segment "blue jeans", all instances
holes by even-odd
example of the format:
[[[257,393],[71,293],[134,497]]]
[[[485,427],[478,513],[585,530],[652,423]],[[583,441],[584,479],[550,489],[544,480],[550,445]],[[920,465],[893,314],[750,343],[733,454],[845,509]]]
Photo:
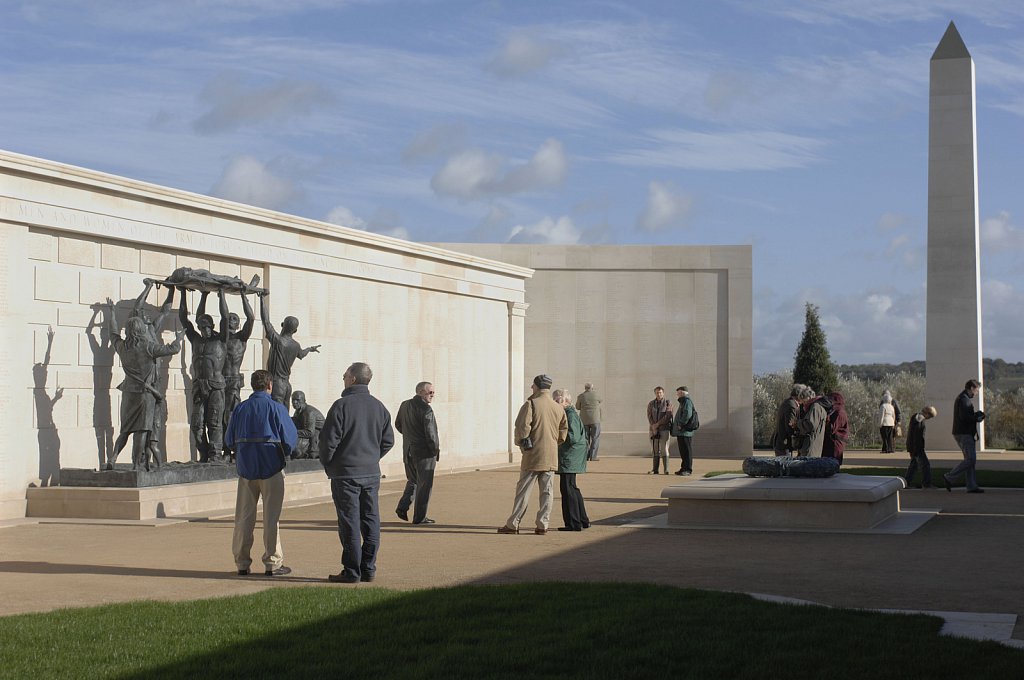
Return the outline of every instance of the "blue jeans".
[[[343,573],[353,577],[373,576],[376,569],[376,558],[380,541],[380,520],[378,502],[380,480],[378,476],[357,478],[331,479],[331,489],[338,520],[338,530],[342,548],[342,559]]]
[[[974,435],[969,434],[967,435],[954,435],[962,452],[964,460],[948,473],[944,476],[950,481],[954,481],[965,474],[965,486],[968,491],[978,488],[976,480],[976,441]]]

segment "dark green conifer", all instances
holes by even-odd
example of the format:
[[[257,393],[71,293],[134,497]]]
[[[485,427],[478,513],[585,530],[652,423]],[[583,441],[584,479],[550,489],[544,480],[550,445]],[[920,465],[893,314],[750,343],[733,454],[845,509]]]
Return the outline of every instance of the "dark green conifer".
[[[805,329],[795,354],[795,362],[793,374],[794,382],[808,385],[819,394],[828,394],[835,390],[838,383],[836,368],[830,358],[825,334],[820,324],[817,306],[807,302],[806,306]]]

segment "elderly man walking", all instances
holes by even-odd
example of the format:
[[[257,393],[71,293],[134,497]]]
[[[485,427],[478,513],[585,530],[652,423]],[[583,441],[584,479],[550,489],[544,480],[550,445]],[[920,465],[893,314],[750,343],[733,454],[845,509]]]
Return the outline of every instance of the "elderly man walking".
[[[558,446],[567,439],[568,423],[564,409],[552,399],[550,390],[553,380],[544,374],[535,377],[531,385],[532,394],[520,409],[515,425],[515,440],[522,452],[521,472],[516,491],[513,510],[505,524],[497,529],[498,534],[518,534],[520,523],[527,509],[530,491],[535,480],[539,488],[540,506],[537,514],[534,534],[546,535],[552,507],[552,485],[554,472],[558,466]]]
[[[279,533],[279,523],[284,497],[284,470],[287,459],[297,442],[296,429],[284,406],[271,399],[272,377],[268,371],[258,370],[251,375],[252,395],[233,410],[224,439],[226,443],[235,453],[238,478],[232,548],[239,575],[249,575],[258,500],[263,497],[263,527],[264,550],[262,559],[267,576],[286,575],[292,571],[283,564],[283,554]]]
[[[586,459],[592,461],[598,461],[599,442],[601,430],[601,405],[602,401],[592,383],[587,382],[584,386],[584,392],[578,395],[575,407],[578,412],[585,431],[587,446]]]
[[[440,447],[436,422],[431,404],[436,392],[430,382],[421,382],[416,385],[415,396],[401,404],[395,420],[395,427],[403,436],[403,460],[408,482],[396,508],[397,517],[408,522],[408,509],[414,506],[412,524],[432,524],[436,521],[426,516],[431,494],[435,468],[439,458]]]
[[[344,583],[369,582],[374,580],[380,539],[380,522],[378,496],[381,474],[379,461],[394,445],[394,436],[390,414],[382,403],[370,394],[368,386],[374,374],[368,364],[358,362],[352,364],[343,375],[344,389],[341,399],[336,400],[329,410],[320,437],[320,459],[331,482],[332,495],[336,509],[342,552],[342,572],[328,576],[329,582]]]

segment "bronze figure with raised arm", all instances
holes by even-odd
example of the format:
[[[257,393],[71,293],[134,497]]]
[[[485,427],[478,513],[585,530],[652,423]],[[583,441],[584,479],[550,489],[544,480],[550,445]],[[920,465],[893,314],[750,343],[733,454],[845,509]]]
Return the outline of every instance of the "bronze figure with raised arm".
[[[271,344],[265,368],[273,375],[272,398],[288,408],[291,401],[292,387],[290,383],[291,368],[296,359],[302,359],[310,352],[319,352],[320,344],[304,348],[292,337],[299,327],[298,319],[293,316],[288,316],[282,321],[280,334],[275,330],[269,318],[266,299],[270,291],[256,293],[260,300],[261,319],[264,327],[266,338]]]

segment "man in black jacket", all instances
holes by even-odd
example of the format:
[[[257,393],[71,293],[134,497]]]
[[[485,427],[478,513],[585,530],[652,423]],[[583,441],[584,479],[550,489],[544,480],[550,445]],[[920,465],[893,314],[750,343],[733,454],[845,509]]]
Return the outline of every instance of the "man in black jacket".
[[[434,414],[431,405],[435,392],[431,382],[421,382],[416,385],[416,396],[401,404],[395,420],[395,427],[403,436],[403,458],[407,479],[406,487],[396,509],[397,517],[408,522],[408,511],[415,497],[413,524],[431,524],[436,522],[426,516],[431,493],[435,467],[439,459],[439,438]]]
[[[378,499],[381,473],[379,461],[393,447],[394,439],[390,414],[381,402],[369,393],[368,386],[373,374],[368,364],[358,362],[352,364],[343,375],[345,390],[329,409],[320,438],[319,456],[331,483],[332,495],[336,509],[342,550],[342,572],[328,576],[328,581],[342,583],[368,582],[374,580],[380,537],[380,523]]]
[[[943,477],[947,491],[952,491],[951,482],[964,475],[967,493],[982,493],[983,489],[979,488],[976,481],[976,442],[978,435],[977,426],[985,417],[984,413],[975,410],[972,400],[980,391],[981,383],[975,379],[967,380],[964,391],[959,394],[954,404],[952,432],[962,452],[964,460]]]

